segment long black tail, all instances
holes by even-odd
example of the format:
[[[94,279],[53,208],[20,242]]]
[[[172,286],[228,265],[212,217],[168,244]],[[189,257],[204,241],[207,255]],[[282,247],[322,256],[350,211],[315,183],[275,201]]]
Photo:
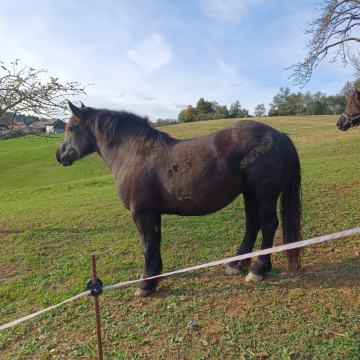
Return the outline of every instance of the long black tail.
[[[281,213],[283,233],[283,243],[286,244],[295,242],[301,240],[301,219],[302,215],[301,202],[301,172],[300,163],[297,151],[291,140],[285,135],[288,139],[294,152],[293,162],[290,176],[281,195]],[[294,272],[299,270],[301,266],[301,250],[298,248],[289,250],[286,252],[289,270]]]

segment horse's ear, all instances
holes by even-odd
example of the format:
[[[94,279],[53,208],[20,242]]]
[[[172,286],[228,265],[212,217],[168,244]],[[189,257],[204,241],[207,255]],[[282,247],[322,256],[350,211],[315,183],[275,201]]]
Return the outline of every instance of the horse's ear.
[[[86,107],[83,102],[80,101],[82,111],[83,109],[84,111]]]
[[[69,107],[71,111],[78,119],[82,120],[84,117],[84,113],[83,109],[81,109],[75,106],[72,102],[68,101]]]

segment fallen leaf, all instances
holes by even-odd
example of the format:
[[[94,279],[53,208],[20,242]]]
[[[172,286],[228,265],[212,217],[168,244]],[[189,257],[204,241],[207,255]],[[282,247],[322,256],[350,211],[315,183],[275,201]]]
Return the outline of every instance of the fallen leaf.
[[[269,358],[270,354],[269,356],[269,353],[265,352],[259,352],[256,354],[256,358],[257,357],[260,359],[264,359]]]

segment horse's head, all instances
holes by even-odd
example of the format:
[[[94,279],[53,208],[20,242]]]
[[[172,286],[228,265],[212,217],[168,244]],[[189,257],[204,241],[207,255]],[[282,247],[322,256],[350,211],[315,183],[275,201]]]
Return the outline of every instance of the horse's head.
[[[344,113],[341,115],[336,125],[340,130],[345,131],[349,129],[350,127],[354,127],[360,125],[360,90],[359,90],[355,88],[353,92],[349,98],[346,105]]]
[[[64,140],[60,145],[56,152],[56,158],[58,162],[64,166],[68,166],[73,164],[73,162],[88,154],[93,153],[96,149],[96,143],[95,138],[88,126],[88,124],[90,109],[86,107],[82,104],[81,108],[78,108],[69,101],[69,107],[72,113],[69,121],[66,126]]]

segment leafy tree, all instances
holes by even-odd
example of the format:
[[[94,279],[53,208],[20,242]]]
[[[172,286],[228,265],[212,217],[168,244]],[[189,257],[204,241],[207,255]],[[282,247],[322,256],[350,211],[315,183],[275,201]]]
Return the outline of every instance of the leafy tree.
[[[329,55],[331,61],[341,60],[344,65],[350,64],[354,68],[356,73],[360,75],[360,59],[357,45],[360,41],[359,33],[360,27],[360,0],[325,0],[320,3],[318,9],[319,16],[309,24],[305,29],[305,34],[309,34],[310,38],[306,46],[308,52],[304,60],[297,63],[288,68],[292,71],[291,76],[295,83],[299,85],[304,85],[309,81],[314,71],[320,62]]]
[[[197,113],[198,114],[209,114],[214,112],[213,105],[213,103],[209,101],[204,100],[204,98],[200,98],[197,103],[195,109],[195,110]]]
[[[200,98],[197,102],[195,108],[190,105],[185,109],[184,109],[179,113],[178,118],[179,122],[188,122],[193,121],[208,120],[225,118],[229,118],[229,111],[226,105],[220,105],[215,101],[208,101],[203,99],[205,98]]]
[[[340,114],[343,112],[346,105],[346,97],[342,95],[338,94],[339,95],[329,96],[327,98],[327,106],[328,112],[332,113],[333,114]]]
[[[180,112],[178,116],[178,120],[180,123],[191,122],[195,121],[196,117],[196,112],[194,108],[190,105],[185,109],[184,109]]]
[[[266,113],[266,109],[264,104],[262,103],[263,104],[259,104],[255,107],[254,112],[255,116],[260,117],[264,116]]]
[[[305,114],[310,114],[309,109],[311,104],[313,100],[313,96],[312,95],[309,91],[302,95],[302,99],[303,105],[305,109]]]
[[[304,113],[305,111],[302,100],[302,95],[299,91],[298,93],[290,93],[287,100],[287,107],[286,107],[288,116],[289,115],[292,115]]]
[[[85,93],[85,87],[77,82],[60,82],[59,78],[47,77],[47,71],[43,69],[38,69],[21,65],[19,59],[7,65],[0,60],[0,120],[12,113],[12,122],[18,114],[26,114],[49,118],[55,118],[60,117],[67,108],[67,103],[65,97],[77,95]]]
[[[323,115],[328,114],[327,101],[326,95],[321,93],[320,90],[312,95],[312,100],[309,104],[308,107],[308,111],[310,114],[317,115]]]
[[[220,105],[215,101],[212,102],[212,107],[213,111],[217,118],[228,118],[229,116],[229,111],[226,105]]]
[[[290,89],[287,87],[285,88],[281,87],[279,93],[275,95],[271,104],[270,105],[269,116],[286,115],[291,115],[293,114],[290,109],[289,102]]]
[[[237,99],[235,102],[231,104],[229,112],[229,116],[233,118],[241,118],[248,117],[249,115],[249,111],[243,108],[242,108],[240,103]]]
[[[274,96],[269,112],[269,116],[305,114],[319,115],[330,114],[340,114],[344,109],[346,102],[346,97],[345,95],[347,91],[353,91],[353,86],[349,87],[348,82],[338,95],[328,96],[327,95],[318,91],[313,94],[309,92],[303,94],[300,92],[292,94],[288,88],[280,88],[279,93]]]

